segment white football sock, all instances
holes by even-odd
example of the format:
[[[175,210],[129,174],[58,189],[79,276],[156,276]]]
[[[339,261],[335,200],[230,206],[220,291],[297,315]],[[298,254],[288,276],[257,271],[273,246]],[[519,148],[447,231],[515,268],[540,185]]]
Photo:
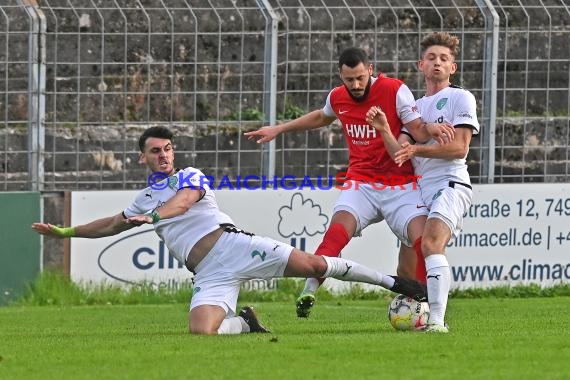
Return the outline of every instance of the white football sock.
[[[362,282],[381,286],[389,290],[394,284],[394,279],[381,273],[353,261],[341,258],[323,256],[327,263],[327,269],[323,277],[330,277],[345,281],[351,281]]]
[[[302,292],[302,294],[312,294],[314,295],[317,291],[320,285],[318,279],[314,278],[307,278],[305,284],[305,286]]]
[[[433,254],[426,257],[427,287],[430,310],[430,314],[429,323],[432,324],[444,325],[444,321],[451,281],[450,268],[446,256],[443,254]]]
[[[242,317],[231,317],[229,318],[225,318],[222,322],[217,330],[218,334],[238,334],[248,332],[250,331],[249,325],[245,321]]]

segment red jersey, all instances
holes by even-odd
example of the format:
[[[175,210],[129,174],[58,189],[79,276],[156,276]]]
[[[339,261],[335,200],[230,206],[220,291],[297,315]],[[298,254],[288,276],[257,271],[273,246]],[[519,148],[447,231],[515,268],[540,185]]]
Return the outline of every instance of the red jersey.
[[[405,182],[411,182],[414,174],[413,168],[410,160],[406,161],[400,168],[392,159],[386,149],[380,133],[366,122],[366,113],[373,106],[379,106],[385,113],[393,135],[398,138],[402,124],[405,124],[421,116],[417,111],[414,98],[408,87],[400,80],[381,75],[377,78],[373,78],[367,98],[363,102],[358,102],[353,99],[344,85],[334,88],[330,93],[323,111],[327,116],[335,116],[340,120],[349,150],[349,164],[346,178],[356,180],[363,177],[370,179],[377,176],[389,179],[403,176],[407,178]]]

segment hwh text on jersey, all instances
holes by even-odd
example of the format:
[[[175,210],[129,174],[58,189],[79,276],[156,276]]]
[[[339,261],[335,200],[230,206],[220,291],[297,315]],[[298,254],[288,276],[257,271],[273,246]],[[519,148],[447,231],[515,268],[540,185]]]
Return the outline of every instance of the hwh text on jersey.
[[[367,124],[363,125],[353,124],[345,124],[345,128],[347,136],[351,138],[360,138],[371,139],[376,138],[376,132],[377,132],[375,128]]]

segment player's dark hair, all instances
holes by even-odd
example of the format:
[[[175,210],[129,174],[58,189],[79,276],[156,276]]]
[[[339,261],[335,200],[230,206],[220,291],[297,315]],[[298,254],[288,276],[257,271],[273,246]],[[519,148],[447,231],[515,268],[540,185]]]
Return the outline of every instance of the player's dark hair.
[[[449,48],[451,53],[454,58],[459,54],[459,46],[460,42],[458,37],[445,32],[435,32],[430,34],[423,39],[420,44],[422,57],[427,49],[432,46],[443,46]]]
[[[355,47],[351,47],[344,50],[341,54],[339,58],[338,66],[339,70],[345,65],[351,68],[354,68],[362,62],[367,68],[370,62],[367,53],[363,49]]]
[[[151,127],[145,130],[139,139],[139,147],[141,152],[144,152],[145,145],[147,139],[151,137],[163,139],[173,140],[173,134],[168,128],[160,126],[154,126],[156,127]]]

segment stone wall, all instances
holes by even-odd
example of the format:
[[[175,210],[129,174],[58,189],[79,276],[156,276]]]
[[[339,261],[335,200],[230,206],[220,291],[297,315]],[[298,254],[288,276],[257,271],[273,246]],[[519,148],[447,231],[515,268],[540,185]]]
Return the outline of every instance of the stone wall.
[[[178,135],[176,161],[198,167],[215,176],[260,173],[262,157],[259,147],[243,138],[243,131],[259,127],[263,106],[265,21],[253,1],[237,0],[233,9],[178,10],[169,14],[157,6],[142,12],[134,1],[124,1],[126,11],[118,12],[110,7],[93,10],[91,1],[77,12],[38,1],[46,15],[46,108],[44,221],[63,224],[63,190],[135,189],[145,185],[146,170],[138,164],[137,137],[146,126],[162,123],[173,126]],[[477,99],[482,100],[484,46],[482,37],[486,21],[476,6],[458,13],[450,7],[406,9],[374,13],[354,6],[349,18],[344,0],[326,1],[327,9],[307,7],[300,12],[301,1],[271,1],[279,14],[278,119],[287,119],[288,108],[304,112],[321,106],[331,84],[337,84],[335,56],[344,48],[355,43],[369,52],[377,70],[404,80],[418,96],[422,85],[416,66],[418,31],[441,30],[443,17],[446,29],[463,33],[460,84],[473,91]],[[548,19],[538,6],[521,13],[512,8],[501,13],[498,77],[495,172],[504,182],[539,181],[568,180],[568,86],[569,80],[568,21],[563,12]],[[0,98],[0,165],[0,190],[28,190],[27,88],[28,64],[24,64],[28,41],[24,34],[28,17],[13,7],[4,9],[10,17],[12,27],[9,42],[8,58],[0,53],[0,86],[7,95]],[[306,166],[312,175],[328,167],[342,170],[348,161],[340,128],[334,126],[315,132],[279,138],[277,164],[286,174],[303,175]],[[63,241],[44,239],[44,266],[62,267]],[[468,163],[476,183],[480,180],[483,147],[479,136],[473,141]],[[310,163],[298,151],[313,148]],[[102,40],[103,25],[107,36]]]

